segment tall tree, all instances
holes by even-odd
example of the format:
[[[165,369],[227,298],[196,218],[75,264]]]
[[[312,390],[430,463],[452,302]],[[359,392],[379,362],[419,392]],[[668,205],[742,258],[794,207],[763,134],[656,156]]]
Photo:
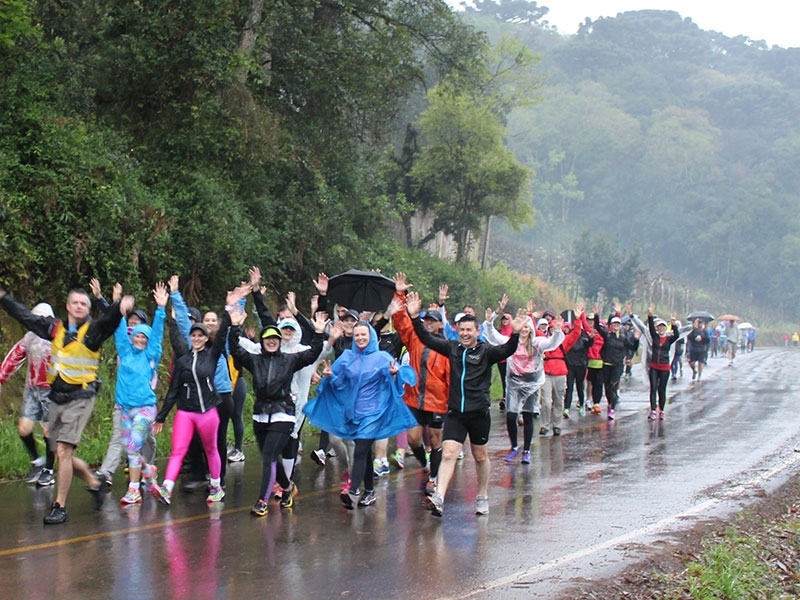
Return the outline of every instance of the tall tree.
[[[467,263],[473,243],[480,237],[483,225],[489,216],[505,217],[512,225],[519,226],[531,222],[531,209],[525,198],[530,171],[519,163],[504,145],[504,127],[489,106],[477,104],[472,96],[453,90],[446,82],[429,92],[430,107],[419,117],[418,125],[425,142],[418,161],[414,164],[410,174],[417,184],[431,190],[436,199],[432,207],[435,219],[430,231],[419,241],[420,245],[425,243],[439,231],[454,236],[457,244],[457,262]]]

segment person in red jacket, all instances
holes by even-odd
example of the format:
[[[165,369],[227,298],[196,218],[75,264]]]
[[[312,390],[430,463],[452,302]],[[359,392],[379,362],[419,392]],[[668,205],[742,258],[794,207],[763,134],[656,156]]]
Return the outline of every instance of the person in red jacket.
[[[651,306],[648,310],[648,316],[647,320],[650,336],[652,340],[649,370],[650,390],[650,401],[651,411],[649,416],[650,420],[658,419],[663,421],[666,402],[666,390],[671,370],[670,348],[679,339],[679,332],[673,316],[671,320],[672,326],[671,331],[667,331],[667,323],[662,319],[654,319]]]
[[[18,370],[22,367],[27,358],[28,366],[18,426],[18,433],[31,458],[31,468],[24,478],[25,482],[44,486],[54,485],[53,469],[55,460],[55,455],[49,444],[47,424],[49,405],[50,384],[47,379],[51,350],[51,341],[28,331],[11,349],[0,365],[0,388]],[[33,433],[35,421],[40,421],[45,445],[45,456],[39,456]],[[51,305],[45,303],[39,303],[31,311],[33,315],[54,317]]]
[[[544,354],[545,383],[542,390],[541,405],[541,422],[540,435],[547,435],[552,427],[553,436],[559,436],[561,432],[561,422],[563,418],[564,402],[568,369],[565,359],[566,354],[579,338],[582,332],[581,318],[584,311],[584,306],[581,302],[575,309],[576,317],[575,327],[557,348]],[[563,323],[563,318],[559,316],[549,322],[548,335],[561,330]]]
[[[398,272],[395,276],[396,293],[393,302],[398,304],[392,315],[392,323],[407,350],[410,364],[417,374],[417,383],[413,386],[406,386],[404,401],[416,418],[418,425],[407,432],[408,444],[414,455],[424,468],[427,462],[422,429],[427,426],[429,431],[431,448],[430,457],[430,470],[425,486],[425,492],[429,497],[435,492],[438,474],[442,456],[442,435],[444,420],[447,411],[450,377],[450,362],[448,358],[426,347],[415,333],[411,319],[406,310],[406,293],[411,286],[406,281],[406,275]],[[443,317],[440,311],[433,309],[426,312],[423,318],[424,328],[434,336],[443,337]],[[418,301],[418,294],[409,291],[408,296],[414,301]]]

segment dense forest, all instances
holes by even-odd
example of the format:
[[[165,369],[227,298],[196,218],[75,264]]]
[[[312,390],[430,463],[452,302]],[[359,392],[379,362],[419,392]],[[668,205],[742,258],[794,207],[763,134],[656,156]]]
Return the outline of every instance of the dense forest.
[[[562,283],[572,281],[579,261],[601,252],[625,262],[642,278],[640,267],[741,297],[800,321],[793,299],[798,296],[800,139],[800,52],[705,31],[671,11],[638,11],[583,24],[576,35],[563,36],[546,25],[543,8],[532,2],[485,2],[458,14],[441,1],[320,0],[97,1],[5,0],[0,33],[0,283],[24,299],[54,298],[94,276],[138,293],[177,271],[191,301],[208,304],[257,263],[275,289],[307,291],[317,271],[332,273],[352,267],[410,270],[421,263],[410,253],[440,233],[456,240],[455,261],[465,265],[489,230],[491,258]],[[430,215],[422,232],[412,227],[412,216]]]
[[[553,265],[576,265],[574,239],[599,238],[619,242],[619,250],[638,248],[652,283],[657,277],[763,307],[792,320],[800,318],[794,299],[799,296],[800,224],[800,49],[769,48],[762,42],[702,30],[688,18],[669,11],[636,11],[582,23],[576,35],[562,36],[546,27],[546,10],[537,12],[534,2],[483,3],[466,13],[470,22],[496,40],[510,35],[541,56],[540,73],[546,80],[537,105],[515,109],[509,120],[509,144],[521,161],[537,172],[532,187],[537,224],[516,236],[513,244],[499,244],[497,254],[509,263],[527,257],[520,266],[537,272],[564,273]]]

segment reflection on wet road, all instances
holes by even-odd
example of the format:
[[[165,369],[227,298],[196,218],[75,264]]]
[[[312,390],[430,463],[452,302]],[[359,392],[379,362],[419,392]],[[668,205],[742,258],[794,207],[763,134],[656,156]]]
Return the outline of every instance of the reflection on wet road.
[[[0,486],[0,511],[5,530],[0,538],[0,577],[8,598],[126,598],[130,596],[203,599],[268,597],[285,598],[528,598],[567,590],[571,582],[610,574],[692,519],[732,510],[758,491],[751,482],[768,486],[798,469],[797,377],[800,354],[789,349],[765,349],[738,358],[733,369],[722,359],[712,359],[701,384],[682,380],[671,385],[672,400],[663,423],[647,421],[647,388],[637,375],[622,393],[617,422],[607,422],[604,415],[571,416],[561,438],[535,439],[531,465],[505,465],[501,458],[508,452],[502,413],[493,411],[491,513],[487,518],[473,515],[476,480],[470,456],[460,463],[440,520],[423,511],[421,485],[425,478],[412,457],[406,469],[376,483],[377,505],[345,512],[337,497],[343,466],[333,458],[324,470],[306,460],[297,479],[300,492],[293,510],[280,510],[276,502],[265,519],[248,514],[257,493],[261,462],[251,447],[246,462],[230,465],[225,506],[208,508],[204,496],[178,493],[169,508],[158,504],[149,495],[141,506],[119,508],[118,499],[124,492],[121,475],[102,513],[93,512],[76,481],[71,494],[69,524],[45,528],[41,521],[54,491],[13,483]]]

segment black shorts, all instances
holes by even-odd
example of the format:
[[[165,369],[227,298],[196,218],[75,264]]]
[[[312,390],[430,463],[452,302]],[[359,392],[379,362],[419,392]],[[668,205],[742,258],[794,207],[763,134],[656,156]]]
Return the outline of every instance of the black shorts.
[[[707,365],[707,352],[700,352],[692,351],[689,355],[688,362],[700,362]]]
[[[410,410],[416,419],[418,424],[421,426],[427,426],[432,429],[443,429],[445,414],[431,412],[409,407]]]
[[[491,418],[489,408],[484,411],[462,413],[448,412],[444,420],[443,435],[443,442],[450,440],[463,444],[468,436],[472,444],[478,446],[482,446],[487,444],[491,427]]]

